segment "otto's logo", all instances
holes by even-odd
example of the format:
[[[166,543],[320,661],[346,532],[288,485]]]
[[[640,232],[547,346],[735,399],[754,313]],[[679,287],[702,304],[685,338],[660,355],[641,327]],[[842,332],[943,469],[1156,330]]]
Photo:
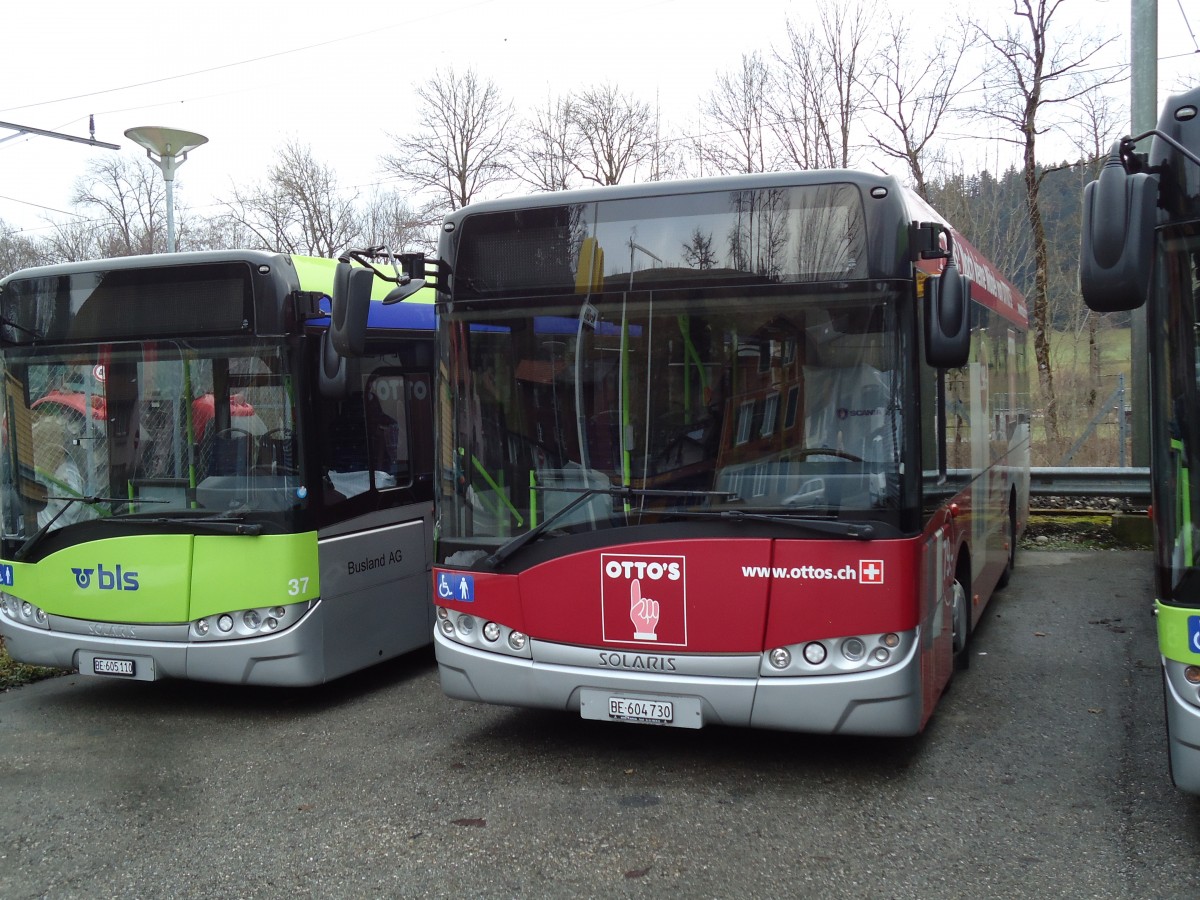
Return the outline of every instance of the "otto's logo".
[[[601,593],[603,641],[620,643],[653,642],[661,646],[687,646],[685,557],[679,556],[630,556],[614,554],[601,554]]]
[[[139,589],[138,572],[134,571],[124,571],[121,565],[115,566],[115,570],[106,569],[102,564],[93,569],[89,568],[71,568],[78,588],[87,589],[92,587],[94,582],[96,588],[100,590],[135,591]]]
[[[836,412],[837,418],[842,420],[855,417],[871,417],[884,414],[884,409],[880,407],[861,409],[851,409],[843,407],[839,407]]]

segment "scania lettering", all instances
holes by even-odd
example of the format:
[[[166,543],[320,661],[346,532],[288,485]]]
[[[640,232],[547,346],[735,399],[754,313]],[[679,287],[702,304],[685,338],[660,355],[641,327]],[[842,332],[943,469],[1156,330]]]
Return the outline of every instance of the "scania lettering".
[[[933,210],[891,178],[849,171],[814,171],[605,188],[471,204],[445,218],[437,261],[438,354],[437,535],[434,550],[435,647],[443,690],[460,699],[562,710],[591,719],[693,728],[717,724],[844,734],[907,735],[923,729],[957,666],[965,666],[969,638],[993,592],[1007,580],[1027,517],[1029,488],[1027,310],[1019,292]]]
[[[18,271],[0,282],[0,366],[3,376],[0,443],[0,629],[13,659],[101,676],[140,680],[171,678],[267,685],[318,684],[429,643],[434,618],[429,597],[433,467],[432,384],[434,310],[432,290],[417,291],[400,304],[382,302],[408,275],[373,251],[352,251],[344,262],[262,252],[222,251],[102,260]],[[329,317],[333,301],[362,318],[358,343],[343,338],[351,326]]]
[[[1169,98],[1153,131],[1116,142],[1098,180],[1085,187],[1080,282],[1084,300],[1098,312],[1122,312],[1145,307],[1150,432],[1149,436],[1155,567],[1155,609],[1165,698],[1169,772],[1178,789],[1200,795],[1200,533],[1197,521],[1200,505],[1200,451],[1200,87]]]

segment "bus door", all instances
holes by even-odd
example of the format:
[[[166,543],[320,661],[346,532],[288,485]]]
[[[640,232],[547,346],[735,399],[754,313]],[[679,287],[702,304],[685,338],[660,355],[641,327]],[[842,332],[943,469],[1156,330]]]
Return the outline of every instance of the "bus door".
[[[433,626],[433,607],[429,601],[432,522],[432,447],[430,437],[432,402],[428,373],[415,373],[394,367],[385,356],[348,359],[350,391],[342,398],[323,400],[321,457],[327,524],[319,533],[321,599],[330,605],[326,615],[337,625],[326,629],[326,652],[330,678],[336,675],[339,661],[358,658],[364,645],[375,643],[383,659],[426,645]]]

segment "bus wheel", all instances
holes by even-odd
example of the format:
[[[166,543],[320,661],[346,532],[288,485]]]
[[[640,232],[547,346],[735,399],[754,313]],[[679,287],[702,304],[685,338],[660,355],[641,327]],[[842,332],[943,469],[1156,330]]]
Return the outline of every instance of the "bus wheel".
[[[968,605],[968,594],[960,579],[956,576],[952,589],[951,609],[953,669],[960,672],[969,668],[970,660],[968,649],[970,634],[970,615]]]
[[[997,588],[1004,588],[1009,583],[1016,560],[1017,547],[1016,524],[1016,514],[1014,502],[1010,499],[1006,529],[1006,538],[1008,545],[1006,564],[997,583]]]

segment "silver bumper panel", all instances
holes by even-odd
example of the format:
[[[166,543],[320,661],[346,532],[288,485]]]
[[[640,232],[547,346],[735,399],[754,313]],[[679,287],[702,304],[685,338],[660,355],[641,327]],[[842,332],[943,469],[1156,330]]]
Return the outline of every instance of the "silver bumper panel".
[[[580,691],[586,689],[622,695],[699,700],[701,723],[830,734],[909,735],[918,732],[923,717],[919,659],[915,643],[907,655],[888,668],[853,674],[809,677],[763,677],[758,674],[760,655],[718,656],[689,656],[678,660],[676,671],[597,668],[593,660],[601,650],[532,643],[534,659],[524,659],[463,646],[435,632],[435,649],[443,691],[450,697],[488,703],[580,712]],[[688,674],[701,670],[716,674]]]

